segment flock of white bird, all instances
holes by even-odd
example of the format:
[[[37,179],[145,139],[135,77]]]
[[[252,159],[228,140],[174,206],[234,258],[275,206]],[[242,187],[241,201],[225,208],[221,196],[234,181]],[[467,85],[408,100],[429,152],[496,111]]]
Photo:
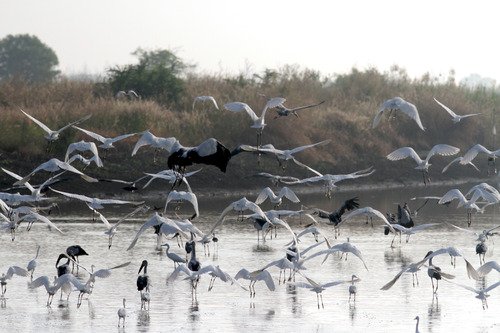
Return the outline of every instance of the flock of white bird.
[[[257,132],[256,145],[241,145],[231,152],[216,139],[208,139],[196,147],[183,147],[176,138],[155,137],[150,131],[126,134],[113,138],[108,138],[81,127],[90,116],[83,117],[55,131],[23,110],[20,111],[45,131],[50,152],[50,142],[57,140],[63,130],[74,128],[100,143],[81,141],[69,144],[63,161],[53,157],[24,176],[2,168],[5,173],[14,178],[13,188],[26,190],[27,194],[0,192],[0,230],[9,230],[13,242],[21,222],[27,222],[27,231],[34,222],[43,222],[59,233],[64,233],[48,218],[47,211],[55,208],[54,196],[47,196],[51,192],[73,200],[83,201],[104,225],[109,249],[120,224],[135,214],[146,214],[150,208],[142,201],[133,201],[108,198],[95,198],[56,189],[64,173],[73,173],[88,182],[100,182],[82,171],[93,162],[98,167],[105,167],[98,151],[114,148],[114,143],[137,135],[141,135],[131,153],[133,157],[141,147],[150,146],[156,151],[163,150],[168,153],[168,169],[154,173],[148,173],[136,180],[105,180],[127,184],[127,189],[134,190],[144,181],[143,189],[156,179],[167,180],[171,185],[162,214],[154,212],[138,230],[128,249],[133,248],[146,230],[153,229],[158,236],[156,247],[166,246],[166,256],[174,262],[174,270],[167,280],[173,282],[181,276],[191,280],[194,298],[200,276],[207,274],[211,277],[209,291],[216,279],[238,285],[255,297],[255,283],[262,280],[270,291],[275,291],[274,278],[267,269],[276,265],[280,270],[279,281],[300,288],[305,288],[317,293],[317,308],[323,308],[322,292],[327,288],[346,283],[350,284],[349,293],[355,302],[357,275],[350,273],[351,278],[323,283],[313,281],[304,271],[312,258],[322,257],[324,262],[330,254],[353,254],[368,268],[360,250],[348,241],[332,245],[315,216],[325,219],[337,236],[341,225],[357,216],[376,217],[382,222],[388,232],[409,237],[416,232],[437,224],[414,225],[411,212],[405,207],[400,209],[398,219],[371,207],[359,207],[358,198],[346,200],[339,209],[330,213],[319,209],[302,207],[298,210],[278,210],[284,199],[296,204],[300,203],[299,197],[290,187],[295,185],[322,182],[329,199],[336,183],[344,180],[370,176],[375,170],[371,168],[341,175],[323,174],[298,161],[295,155],[306,149],[318,148],[331,142],[327,140],[290,149],[277,149],[272,145],[262,145],[262,134],[266,126],[265,117],[268,110],[275,110],[277,118],[290,115],[299,116],[296,111],[319,106],[324,102],[291,109],[284,106],[286,99],[279,97],[272,98],[263,95],[268,101],[259,117],[246,103],[232,102],[224,105],[224,110],[248,113]],[[243,151],[276,157],[283,171],[290,160],[315,175],[304,179],[259,172],[251,176],[269,178],[276,187],[285,184],[276,194],[271,187],[264,188],[253,202],[244,197],[229,204],[207,232],[200,231],[195,221],[200,215],[197,197],[187,180],[201,170],[187,172],[186,167],[201,163],[215,166],[224,172],[230,159]],[[290,239],[282,259],[269,263],[262,263],[262,269],[250,272],[243,268],[233,277],[217,265],[202,265],[196,254],[196,244],[201,243],[206,253],[210,251],[209,244],[218,242],[215,233],[232,211],[237,211],[238,219],[251,221],[257,232],[259,242],[263,241],[279,228],[284,228]],[[76,306],[81,304],[82,296],[91,294],[96,277],[108,277],[113,269],[124,267],[130,263],[99,271],[88,270],[77,262],[79,256],[69,249],[63,256],[67,261],[62,271],[52,284],[46,275],[32,280],[37,258],[25,268],[13,265],[0,278],[3,298],[7,283],[14,275],[31,276],[33,287],[45,286],[49,297],[48,307],[59,288],[68,293],[72,286],[80,291]],[[481,213],[486,207],[500,202],[500,193],[491,185],[481,182],[464,195],[456,188],[440,196],[414,198],[427,200],[438,200],[438,204],[448,204],[455,199],[467,210],[469,227],[473,211]],[[405,267],[381,289],[389,290],[404,273],[412,273],[418,285],[417,271],[427,262],[427,272],[433,283],[433,292],[437,292],[439,279],[449,280],[453,277],[432,264],[432,257],[448,253],[452,258],[463,256],[460,250],[452,247],[429,252],[422,260]],[[394,161],[412,157],[417,163],[416,170],[422,170],[424,184],[430,183],[428,171],[430,158],[435,155],[450,156],[457,154],[459,149],[447,144],[436,144],[423,161],[412,147],[402,147],[387,155],[388,160]],[[383,103],[375,117],[373,127],[378,125],[385,110],[389,110],[391,118],[396,111],[403,112],[416,122],[420,130],[425,130],[416,107],[397,96]],[[150,284],[147,272],[147,260],[143,260],[136,285],[141,293],[141,303],[145,309],[151,298]],[[492,162],[500,151],[490,151],[480,145],[475,145],[462,157],[454,160],[444,168],[444,173],[454,161],[477,168],[471,161],[480,153],[485,153]],[[135,206],[126,215],[112,226],[100,211],[106,205]],[[192,206],[193,214],[190,218],[180,220],[170,217],[167,206],[186,200]],[[465,258],[468,276],[478,280],[493,269],[500,272],[500,266],[495,262],[487,262],[477,269]],[[165,235],[187,240],[185,248],[188,260],[170,251],[170,246],[162,243]],[[492,229],[478,233],[454,225],[458,229],[478,235],[477,254],[485,256],[487,239],[495,234]],[[486,309],[487,292],[498,286],[499,282],[479,291],[463,284],[459,286],[476,293]],[[89,273],[89,279],[84,283],[74,276],[68,266],[72,262]],[[293,230],[286,220],[292,217],[306,218],[309,222],[304,230]],[[50,177],[39,186],[30,185],[31,178],[43,170],[50,172]],[[317,243],[307,248],[301,248],[300,238],[309,233],[313,234]],[[453,123],[478,114],[458,115],[440,102],[436,100],[452,117]],[[195,97],[192,107],[194,109],[197,102],[210,101],[219,110],[216,100],[211,96]],[[122,307],[118,312],[119,324],[125,325],[125,298]],[[263,211],[260,206],[268,199],[274,206],[273,210]],[[138,97],[134,91],[120,91],[116,96]],[[84,167],[81,171],[71,164],[79,160]],[[250,281],[248,288],[238,282],[241,278]],[[180,190],[179,186],[185,186],[186,190]],[[290,273],[286,279],[286,269]]]

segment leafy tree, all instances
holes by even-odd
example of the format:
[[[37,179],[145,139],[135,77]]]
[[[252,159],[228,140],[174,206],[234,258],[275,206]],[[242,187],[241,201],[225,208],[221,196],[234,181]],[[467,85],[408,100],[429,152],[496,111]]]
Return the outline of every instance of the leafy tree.
[[[0,80],[19,78],[24,79],[31,83],[49,81],[55,78],[60,72],[55,69],[59,63],[56,53],[49,47],[43,43],[35,36],[31,36],[26,33],[21,35],[9,35],[0,41]]]
[[[159,102],[167,104],[178,100],[184,91],[184,81],[179,77],[186,69],[193,66],[187,64],[180,58],[175,55],[172,51],[166,50],[161,50],[147,51],[139,48],[131,54],[138,58],[139,62],[138,64],[112,68],[108,70],[110,87],[115,91],[132,89],[144,98],[153,98]]]

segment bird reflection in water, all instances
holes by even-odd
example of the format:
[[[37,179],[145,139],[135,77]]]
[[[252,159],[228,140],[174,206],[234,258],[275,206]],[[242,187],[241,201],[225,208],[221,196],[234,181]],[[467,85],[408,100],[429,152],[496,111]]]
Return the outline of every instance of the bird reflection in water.
[[[199,304],[197,300],[198,299],[194,299],[189,309],[189,317],[192,322],[194,322],[199,321],[200,317],[199,308]]]

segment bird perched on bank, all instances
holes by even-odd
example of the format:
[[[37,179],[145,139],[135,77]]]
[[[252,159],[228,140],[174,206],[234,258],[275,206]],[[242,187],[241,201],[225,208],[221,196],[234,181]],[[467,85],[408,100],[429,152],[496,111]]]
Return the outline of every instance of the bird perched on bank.
[[[419,116],[418,110],[417,110],[416,106],[406,101],[400,97],[395,97],[395,98],[388,100],[383,103],[374,119],[372,128],[376,127],[380,121],[384,110],[389,109],[390,113],[389,112],[389,117],[391,117],[393,112],[394,111],[398,110],[404,113],[414,120],[421,129],[425,131]]]
[[[387,159],[393,161],[400,160],[404,159],[408,157],[412,157],[417,164],[416,170],[422,170],[423,175],[424,185],[428,183],[430,184],[430,179],[428,171],[429,165],[430,167],[429,161],[432,156],[437,154],[444,156],[449,156],[457,154],[460,150],[459,148],[449,145],[443,144],[436,145],[429,151],[425,160],[421,159],[413,148],[409,147],[403,147],[398,149],[387,155]]]
[[[123,308],[120,308],[117,313],[118,315],[118,327],[120,327],[120,322],[122,318],[123,320],[123,327],[125,326],[126,308],[125,302],[126,304],[126,300],[127,299],[123,298]]]

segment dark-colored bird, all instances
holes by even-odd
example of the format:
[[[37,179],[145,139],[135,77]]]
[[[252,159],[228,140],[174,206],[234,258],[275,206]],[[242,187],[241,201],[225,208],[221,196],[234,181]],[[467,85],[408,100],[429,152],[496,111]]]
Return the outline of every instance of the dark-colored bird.
[[[198,147],[183,147],[177,140],[172,148],[167,163],[169,168],[182,173],[184,171],[185,167],[194,164],[202,164],[213,165],[219,168],[222,172],[226,172],[226,168],[231,156],[231,152],[221,143],[214,138],[210,138],[203,142]]]
[[[143,292],[141,291],[145,290],[149,293],[149,278],[147,274],[147,270],[148,262],[147,260],[143,260],[139,270],[138,273],[139,275],[143,269],[143,274],[138,276],[137,281],[137,287],[138,291]]]
[[[347,211],[355,209],[359,207],[359,201],[358,197],[354,197],[343,202],[339,209],[329,213],[326,211],[319,209],[317,209],[312,213],[317,215],[321,218],[329,218],[329,224],[336,226],[340,223],[342,219],[342,215]],[[335,238],[337,238],[339,230],[335,227]]]
[[[407,203],[405,202],[402,208],[398,203],[398,209],[397,222],[396,220],[392,221],[392,216],[391,214],[391,219],[388,219],[390,224],[397,224],[402,226],[405,228],[410,228],[414,227],[414,223],[411,216],[411,211]],[[389,226],[385,226],[384,229],[384,234],[387,235],[392,231],[387,227]],[[396,236],[397,236],[398,233],[400,236],[400,244],[401,242],[401,232],[398,231],[394,236],[393,241],[392,239],[391,246],[392,246]]]
[[[429,251],[426,255],[424,259],[430,256],[429,261],[428,269],[427,271],[428,275],[431,279],[433,291],[435,295],[438,289],[438,281],[444,278],[451,279],[455,276],[442,272],[440,267],[433,265],[432,261],[433,257],[432,258],[433,251]],[[436,285],[434,288],[434,278],[436,281]]]
[[[482,239],[481,242],[476,245],[476,254],[478,254],[479,255],[480,265],[483,265],[485,262],[485,255],[488,249],[484,239]]]
[[[88,255],[88,254],[81,246],[77,245],[72,245],[74,246],[69,246],[66,250],[67,255],[77,263],[77,275],[78,273],[78,268],[79,258],[77,257],[84,255]],[[71,273],[73,272],[74,268],[74,261],[73,263]]]

